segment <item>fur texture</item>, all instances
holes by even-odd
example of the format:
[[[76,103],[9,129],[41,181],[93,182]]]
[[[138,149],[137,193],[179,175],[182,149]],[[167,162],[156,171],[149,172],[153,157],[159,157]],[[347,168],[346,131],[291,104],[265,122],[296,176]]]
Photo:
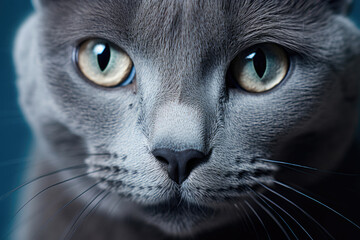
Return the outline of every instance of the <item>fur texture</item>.
[[[74,185],[60,185],[54,190],[46,192],[24,209],[20,217],[35,216],[17,232],[17,239],[57,239],[65,233],[76,213],[103,190],[109,192],[93,214],[75,232],[74,239],[145,239],[158,239],[178,236],[208,239],[217,236],[239,239],[239,234],[252,240],[254,231],[240,228],[244,223],[257,222],[257,215],[267,215],[250,188],[259,193],[271,194],[262,185],[281,190],[274,180],[302,187],[320,187],[314,181],[324,179],[323,174],[299,174],[275,164],[256,160],[262,158],[310,166],[325,170],[333,170],[343,163],[352,141],[357,119],[357,83],[360,77],[360,32],[344,15],[348,6],[348,1],[298,0],[250,1],[195,1],[43,0],[35,1],[36,11],[26,22],[18,34],[15,56],[21,105],[35,136],[36,144],[34,159],[38,164],[32,165],[28,175],[34,177],[42,174],[78,164],[86,163],[87,167],[81,170],[64,171],[32,186],[25,195],[29,198],[43,188],[86,172],[90,174],[74,181]],[[226,86],[226,77],[229,65],[236,55],[252,46],[266,42],[275,43],[287,49],[290,61],[290,69],[285,79],[279,86],[265,93],[253,94]],[[119,46],[129,54],[136,69],[136,83],[126,87],[106,89],[94,85],[82,77],[73,61],[74,49],[83,41],[92,38],[103,38]],[[172,181],[161,163],[150,153],[156,148],[168,148],[176,151],[195,149],[209,156],[208,160],[194,169],[183,184],[179,185]],[[68,207],[43,229],[44,222],[62,206],[95,183],[93,188]],[[277,239],[287,236],[269,219],[268,232]],[[336,225],[339,218],[334,214],[329,221]],[[298,236],[307,236],[301,230],[294,230]],[[325,237],[315,228],[312,233]],[[104,171],[91,173],[100,167],[104,167]],[[41,213],[33,215],[37,208],[42,209]],[[262,230],[261,223],[254,227]]]

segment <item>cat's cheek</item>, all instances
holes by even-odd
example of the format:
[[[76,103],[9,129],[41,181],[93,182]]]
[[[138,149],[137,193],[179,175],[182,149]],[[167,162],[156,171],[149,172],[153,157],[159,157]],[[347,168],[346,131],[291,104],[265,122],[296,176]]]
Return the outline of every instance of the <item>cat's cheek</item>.
[[[225,119],[227,131],[235,133],[239,140],[233,139],[231,144],[242,143],[237,147],[247,149],[247,154],[251,156],[261,154],[274,156],[276,147],[282,139],[290,133],[300,128],[313,119],[315,114],[326,97],[326,91],[315,80],[317,76],[322,75],[315,72],[307,76],[304,82],[303,72],[311,66],[298,64],[295,69],[296,62],[292,62],[292,68],[283,83],[268,92],[261,94],[251,94],[235,90],[229,91],[229,103],[226,109],[225,115]]]

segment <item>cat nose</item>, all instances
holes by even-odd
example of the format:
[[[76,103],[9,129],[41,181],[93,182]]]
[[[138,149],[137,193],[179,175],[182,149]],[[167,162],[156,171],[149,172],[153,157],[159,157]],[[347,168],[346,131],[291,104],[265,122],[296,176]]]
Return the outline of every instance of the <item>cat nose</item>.
[[[205,158],[205,154],[197,150],[192,150],[192,149],[181,151],[174,151],[170,149],[162,148],[160,149],[155,149],[152,153],[156,159],[165,164],[166,164],[168,173],[170,178],[178,184],[182,184],[190,174],[193,169],[206,160]]]

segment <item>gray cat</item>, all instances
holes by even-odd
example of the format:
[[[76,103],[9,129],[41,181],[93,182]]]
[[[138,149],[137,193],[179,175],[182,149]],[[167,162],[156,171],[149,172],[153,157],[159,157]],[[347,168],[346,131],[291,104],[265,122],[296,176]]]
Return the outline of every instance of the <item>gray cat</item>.
[[[27,177],[34,180],[26,186],[27,190],[23,195],[23,204],[19,210],[15,239],[177,239],[356,239],[360,234],[359,182],[357,176],[340,175],[346,166],[355,171],[360,158],[349,150],[353,141],[357,119],[358,81],[360,77],[360,32],[346,16],[350,2],[345,0],[275,0],[214,1],[54,0],[34,0],[35,11],[18,33],[15,52],[21,106],[35,136],[35,147]],[[343,192],[353,186],[354,192]],[[340,200],[331,205],[330,199]]]

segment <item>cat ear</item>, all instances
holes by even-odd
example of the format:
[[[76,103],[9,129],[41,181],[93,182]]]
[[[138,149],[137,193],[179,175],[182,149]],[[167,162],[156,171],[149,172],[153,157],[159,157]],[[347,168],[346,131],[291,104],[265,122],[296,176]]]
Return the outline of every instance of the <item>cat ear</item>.
[[[330,6],[330,7],[335,13],[340,14],[346,15],[349,14],[350,11],[353,3],[353,0],[327,0]]]

